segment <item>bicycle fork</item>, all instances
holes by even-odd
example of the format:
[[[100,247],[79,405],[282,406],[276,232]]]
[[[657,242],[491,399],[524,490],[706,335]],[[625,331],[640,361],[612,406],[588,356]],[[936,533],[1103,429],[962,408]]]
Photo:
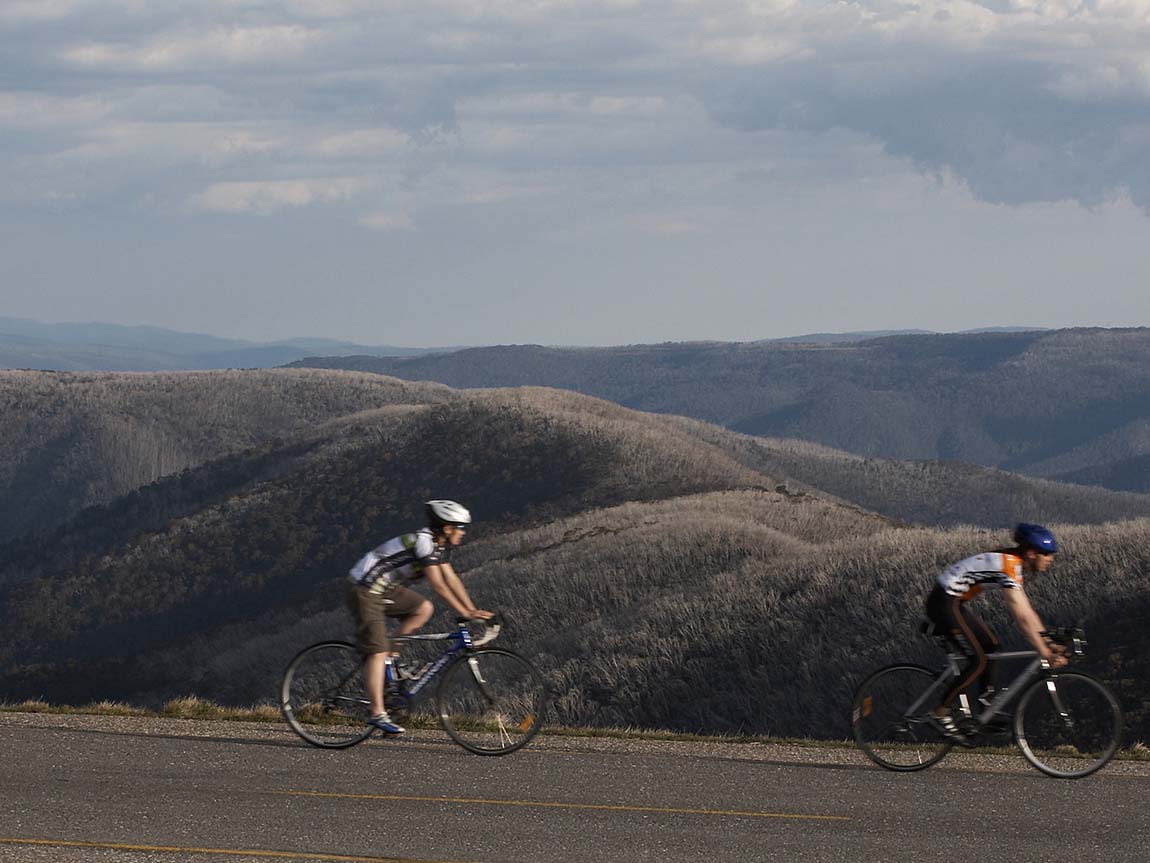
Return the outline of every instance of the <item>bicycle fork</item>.
[[[479,662],[477,657],[467,657],[467,662],[478,688],[483,696],[487,701],[489,705],[495,705],[495,699],[488,690],[487,681],[485,680],[479,667]]]
[[[1074,724],[1074,720],[1066,709],[1058,692],[1056,680],[1057,681],[1056,677],[1047,678],[1046,686],[1052,702],[1060,717],[1064,725],[1068,728],[1073,728]]]

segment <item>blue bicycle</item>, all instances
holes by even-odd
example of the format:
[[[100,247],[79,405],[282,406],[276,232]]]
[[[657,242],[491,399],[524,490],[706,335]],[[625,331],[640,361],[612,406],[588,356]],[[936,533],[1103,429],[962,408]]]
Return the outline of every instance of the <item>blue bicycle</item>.
[[[504,626],[498,617],[490,621],[460,621],[455,631],[393,638],[397,645],[443,641],[442,654],[418,669],[388,661],[385,673],[385,702],[390,714],[400,722],[415,729],[439,723],[452,740],[475,755],[505,755],[524,747],[539,731],[546,703],[545,685],[541,675],[528,660],[510,650],[488,647]],[[289,726],[309,744],[323,748],[346,748],[364,741],[376,731],[365,723],[371,710],[363,689],[363,657],[352,643],[341,641],[324,641],[303,649],[291,660],[283,676],[280,691],[280,708]],[[435,693],[428,704],[427,694]]]

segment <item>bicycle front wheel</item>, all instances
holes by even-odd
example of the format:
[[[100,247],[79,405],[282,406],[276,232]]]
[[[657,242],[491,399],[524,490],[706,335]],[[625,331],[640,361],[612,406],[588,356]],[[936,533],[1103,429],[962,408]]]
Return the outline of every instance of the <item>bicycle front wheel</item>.
[[[930,691],[937,680],[937,673],[919,665],[901,664],[880,669],[865,680],[857,689],[852,704],[852,730],[856,743],[873,762],[889,770],[904,772],[923,770],[940,761],[954,745],[929,723],[928,714],[941,698],[941,691],[935,698]]]
[[[1057,778],[1080,778],[1095,772],[1109,761],[1120,744],[1122,729],[1121,711],[1116,699],[1106,686],[1091,676],[1078,672],[1053,674],[1032,684],[1022,695],[1015,717],[1015,737],[1026,759],[1040,771]]]
[[[524,658],[510,651],[498,649],[481,649],[465,653],[449,667],[436,693],[436,704],[442,726],[454,741],[472,753],[483,755],[505,755],[522,748],[538,733],[546,702],[544,681],[537,670]]]
[[[369,737],[373,729],[365,724],[370,715],[370,703],[364,694],[362,678],[363,658],[353,645],[345,642],[331,641],[314,644],[304,649],[291,660],[283,676],[280,693],[281,712],[291,728],[309,744],[323,748],[347,748]]]

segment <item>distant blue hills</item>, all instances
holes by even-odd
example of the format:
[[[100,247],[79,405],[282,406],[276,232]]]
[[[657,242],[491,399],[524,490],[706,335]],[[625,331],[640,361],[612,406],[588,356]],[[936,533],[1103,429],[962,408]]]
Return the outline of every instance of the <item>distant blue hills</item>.
[[[234,339],[145,325],[131,326],[96,322],[74,323],[47,323],[29,319],[0,316],[0,368],[66,371],[169,371],[235,368],[269,368],[296,363],[309,358],[360,357],[412,357],[455,352],[459,346],[418,348],[364,344],[323,338],[303,337],[267,342]],[[934,334],[931,330],[916,329],[829,332],[760,340],[757,344],[777,343],[842,344],[893,336]],[[965,331],[969,333],[1022,332],[1037,329],[1025,327],[1001,327]]]
[[[789,337],[762,340],[763,343],[794,343],[817,344],[851,343],[894,336],[917,335],[939,335],[936,331],[921,329],[898,329],[891,330],[855,331],[838,333],[822,332]],[[989,327],[962,331],[952,334],[961,335],[966,334],[1009,333],[1045,331],[1045,328],[1027,327]]]
[[[407,348],[388,345],[366,345],[336,340],[304,337],[268,342],[223,338],[205,334],[184,332],[151,326],[131,326],[103,323],[45,323],[28,319],[0,316],[0,367],[63,371],[165,371],[234,368],[271,368],[317,355],[328,356],[368,355],[384,357],[406,357],[453,350],[449,348]]]

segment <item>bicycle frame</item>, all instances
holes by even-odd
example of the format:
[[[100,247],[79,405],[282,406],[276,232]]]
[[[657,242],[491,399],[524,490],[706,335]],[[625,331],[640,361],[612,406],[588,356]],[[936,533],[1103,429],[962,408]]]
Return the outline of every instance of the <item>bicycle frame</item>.
[[[986,689],[976,705],[964,691],[959,693],[959,709],[964,718],[957,729],[945,734],[931,714],[942,702],[943,695],[965,677],[967,655],[957,645],[947,643],[945,661],[934,671],[914,663],[897,663],[875,670],[857,686],[852,702],[851,725],[856,742],[870,760],[891,771],[910,772],[927,769],[943,758],[956,743],[971,748],[980,737],[991,743],[1002,734],[1011,734],[1027,761],[1043,773],[1058,778],[1080,778],[1094,773],[1110,761],[1121,742],[1123,724],[1119,702],[1103,682],[1082,670],[1056,670],[1034,650],[997,651],[984,656],[990,661],[1016,660],[1024,666],[996,692]],[[1043,631],[1042,636],[1077,656],[1084,656],[1085,635],[1080,627]]]
[[[518,750],[538,734],[540,717],[545,708],[546,683],[528,660],[511,650],[488,647],[505,626],[497,615],[484,620],[481,631],[472,628],[477,622],[460,620],[454,631],[392,637],[392,643],[432,642],[443,649],[417,672],[399,677],[396,664],[389,655],[383,666],[385,708],[398,711],[405,720],[409,708],[415,721],[434,718],[453,741],[476,755],[504,755]],[[376,729],[366,722],[371,705],[363,690],[364,655],[349,641],[329,640],[306,646],[289,663],[280,682],[280,709],[290,728],[311,745],[328,749],[341,749],[356,745],[372,736]],[[433,692],[434,711],[416,717],[414,708],[427,692]]]
[[[1009,703],[1025,690],[1028,684],[1047,670],[1049,666],[1034,650],[998,651],[986,654],[987,661],[997,661],[1024,659],[1032,659],[1018,675],[997,693],[990,703],[978,715],[974,715],[965,691],[959,694],[960,709],[965,716],[977,722],[980,727],[984,727],[996,716],[1000,715]],[[921,711],[926,703],[938,692],[939,697],[963,673],[962,664],[966,657],[953,651],[948,651],[946,667],[931,686],[908,708],[907,715],[914,715]],[[1066,714],[1058,698],[1053,676],[1048,683],[1051,695],[1059,711]]]
[[[462,652],[472,648],[473,642],[470,632],[466,627],[460,627],[457,631],[448,633],[437,633],[422,635],[399,636],[392,639],[395,644],[421,641],[449,641],[440,657],[434,661],[430,667],[400,692],[406,698],[413,699],[446,667]],[[394,664],[389,661],[386,670],[385,684],[396,684]]]

